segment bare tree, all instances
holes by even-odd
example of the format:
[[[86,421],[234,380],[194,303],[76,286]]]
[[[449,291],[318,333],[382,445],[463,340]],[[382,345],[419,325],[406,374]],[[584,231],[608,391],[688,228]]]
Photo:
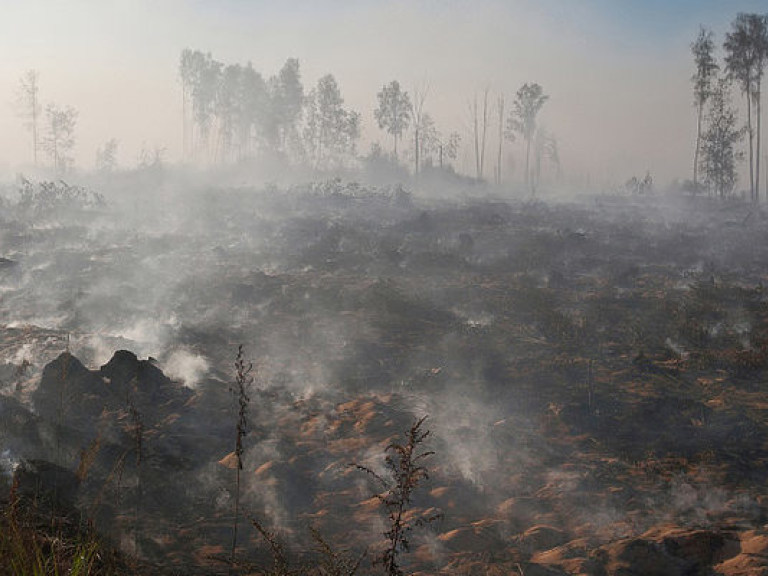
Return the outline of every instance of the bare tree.
[[[476,93],[470,107],[470,111],[472,118],[475,155],[476,165],[476,178],[482,181],[484,170],[484,162],[488,121],[488,100],[489,88],[485,88],[483,94],[482,112],[478,105],[478,98]]]
[[[25,72],[20,79],[19,83],[18,94],[19,115],[24,119],[25,126],[30,133],[32,141],[33,161],[36,167],[38,163],[39,135],[39,122],[42,109],[39,99],[39,73],[32,69]]]
[[[413,99],[411,105],[411,117],[413,121],[414,133],[414,174],[416,175],[420,172],[421,164],[421,153],[423,146],[421,141],[421,137],[424,129],[425,114],[423,110],[429,88],[427,84],[422,88],[414,88],[413,93]]]
[[[195,54],[191,49],[185,48],[181,53],[179,67],[179,77],[181,82],[182,92],[182,157],[186,160],[190,154],[191,144],[190,120],[188,110],[188,104],[194,83],[195,65]]]

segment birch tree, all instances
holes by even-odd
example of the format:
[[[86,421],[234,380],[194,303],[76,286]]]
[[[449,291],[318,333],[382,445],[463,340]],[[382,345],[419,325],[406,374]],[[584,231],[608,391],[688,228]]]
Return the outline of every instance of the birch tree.
[[[739,13],[734,21],[724,43],[726,68],[729,79],[736,81],[745,97],[747,105],[747,133],[749,144],[749,170],[751,199],[755,202],[759,201],[760,149],[761,111],[760,105],[761,95],[761,82],[768,54],[768,21],[764,15]],[[756,115],[757,129],[757,150],[755,150],[755,131],[753,127],[753,115]],[[753,103],[757,110],[753,113]]]
[[[314,168],[318,168],[341,161],[343,157],[354,153],[356,143],[360,133],[359,113],[344,109],[344,101],[337,83],[333,75],[329,74],[319,80],[317,86],[309,92],[305,105],[306,123],[304,129],[304,137],[305,149]]]
[[[393,138],[393,153],[396,161],[398,156],[397,147],[398,140],[407,129],[411,120],[411,101],[408,93],[402,90],[398,81],[394,80],[384,86],[377,96],[379,105],[374,112],[379,128],[387,131]]]
[[[740,127],[736,112],[731,106],[729,86],[727,79],[721,78],[715,83],[710,98],[710,105],[707,117],[707,128],[702,137],[702,148],[701,169],[704,177],[704,181],[710,191],[721,198],[725,198],[733,192],[737,179],[736,165],[743,155],[737,150],[738,143],[742,140],[744,133],[744,128]]]
[[[43,150],[50,156],[55,172],[65,172],[73,163],[72,153],[75,143],[74,133],[78,114],[76,110],[69,106],[62,108],[54,104],[48,104],[45,110],[45,133],[41,143]]]
[[[691,45],[696,71],[692,78],[694,86],[694,103],[697,113],[697,126],[693,168],[693,178],[694,190],[698,190],[698,172],[702,127],[702,122],[705,106],[711,94],[719,67],[714,56],[714,35],[712,31],[701,27],[697,39]]]
[[[550,96],[545,95],[541,86],[536,83],[530,84],[526,83],[517,91],[516,96],[507,126],[509,132],[516,132],[522,135],[526,144],[526,158],[525,181],[526,188],[533,193],[530,166],[530,153],[532,141],[536,131],[536,119],[539,112]]]
[[[416,175],[420,172],[421,164],[421,154],[423,147],[421,140],[425,127],[424,123],[425,117],[424,106],[428,92],[428,86],[421,89],[416,88],[413,92],[414,96],[411,106],[411,117],[413,121],[414,135],[414,174]]]

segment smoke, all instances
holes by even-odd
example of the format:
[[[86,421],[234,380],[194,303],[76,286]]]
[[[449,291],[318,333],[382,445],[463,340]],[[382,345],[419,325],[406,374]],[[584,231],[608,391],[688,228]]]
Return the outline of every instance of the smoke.
[[[31,362],[34,357],[34,349],[32,343],[24,343],[10,356],[9,361],[12,364],[20,366],[25,362]]]
[[[671,350],[677,356],[683,361],[689,354],[684,350],[682,346],[673,342],[671,338],[667,337],[665,341],[665,346]]]
[[[67,347],[94,368],[106,362],[117,348],[156,358],[168,377],[185,384],[190,400],[147,434],[150,467],[167,459],[180,469],[167,478],[182,481],[192,514],[210,513],[223,526],[233,503],[234,471],[212,464],[234,449],[236,401],[229,393],[234,353],[241,342],[255,366],[243,476],[243,511],[293,539],[308,518],[360,542],[375,544],[387,527],[373,494],[378,486],[348,464],[358,462],[385,476],[385,450],[417,418],[427,415],[430,483],[419,496],[418,506],[444,506],[450,531],[484,521],[497,522],[503,541],[537,523],[557,524],[577,535],[593,528],[601,536],[624,537],[656,521],[706,522],[729,513],[752,514],[749,495],[686,478],[667,484],[648,482],[631,495],[633,472],[621,457],[622,441],[611,428],[644,399],[635,395],[626,325],[645,322],[656,328],[671,319],[651,315],[660,299],[635,298],[641,285],[661,287],[639,257],[658,258],[661,279],[677,280],[679,268],[701,274],[709,245],[692,243],[673,255],[683,233],[673,222],[704,218],[676,206],[668,211],[623,199],[607,205],[461,200],[461,185],[429,200],[400,197],[386,190],[341,183],[285,189],[187,189],[170,178],[161,186],[162,201],[143,189],[138,200],[125,191],[113,191],[99,222],[73,233],[66,227],[28,228],[26,272],[19,286],[3,293],[3,358],[18,364],[25,358],[40,366]],[[746,295],[725,314],[718,337],[748,338],[756,318]],[[660,331],[655,352],[667,348],[685,360],[693,347],[674,327]],[[453,552],[444,541],[427,533],[417,539],[424,554],[445,562]],[[101,415],[119,422],[102,441],[124,442],[124,413]],[[588,407],[585,381],[587,356],[595,365]],[[41,430],[42,443],[56,445],[51,428]],[[684,297],[701,290],[693,283]]]
[[[90,335],[84,335],[74,339],[72,343],[72,352],[85,363],[91,366],[96,367],[106,364],[112,357],[116,349],[120,349],[129,348],[130,343],[122,341],[118,338],[113,338],[106,335],[98,334],[92,334]]]
[[[203,378],[208,374],[210,367],[209,361],[203,356],[184,349],[173,350],[163,365],[164,372],[169,378],[183,382],[187,386],[194,389]]]
[[[267,438],[250,447],[244,455],[244,459],[249,463],[249,469],[254,471],[249,478],[244,478],[242,498],[245,504],[253,513],[257,513],[268,519],[271,527],[286,537],[290,536],[294,529],[293,516],[289,510],[290,502],[286,501],[285,495],[287,487],[284,482],[289,479],[284,477],[278,478],[273,468],[284,461],[285,457],[278,448],[280,439],[276,438]]]
[[[16,470],[20,463],[20,462],[13,454],[10,449],[4,449],[0,454],[0,474],[10,478]]]

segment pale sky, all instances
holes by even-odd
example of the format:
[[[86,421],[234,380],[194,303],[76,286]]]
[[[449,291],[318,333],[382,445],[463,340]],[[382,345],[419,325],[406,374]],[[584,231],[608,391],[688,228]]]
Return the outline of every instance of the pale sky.
[[[523,82],[539,82],[550,97],[541,115],[541,123],[557,136],[567,176],[620,181],[649,169],[658,181],[689,177],[695,121],[689,78],[693,72],[689,46],[701,23],[715,31],[718,46],[737,12],[768,12],[768,0],[425,0],[359,1],[135,0],[0,0],[0,171],[18,171],[31,157],[30,140],[13,106],[15,89],[25,69],[39,70],[41,100],[78,108],[76,165],[92,168],[97,147],[113,137],[120,141],[119,163],[134,166],[141,146],[166,148],[168,161],[178,160],[181,146],[181,105],[177,69],[182,48],[199,49],[226,63],[250,61],[266,77],[276,72],[288,57],[298,57],[306,89],[325,73],[334,73],[348,107],[363,113],[363,151],[377,139],[388,149],[390,140],[377,128],[372,114],[381,85],[397,78],[406,89],[427,84],[430,90],[425,106],[443,132],[460,131],[468,145],[468,101],[488,86],[493,102],[502,90],[509,104]],[[520,145],[509,145],[508,152],[521,162]]]

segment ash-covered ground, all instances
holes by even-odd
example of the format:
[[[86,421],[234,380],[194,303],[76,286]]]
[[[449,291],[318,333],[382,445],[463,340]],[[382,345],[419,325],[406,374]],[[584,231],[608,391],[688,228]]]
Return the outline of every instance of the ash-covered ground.
[[[667,574],[754,574],[768,563],[768,532],[764,532],[768,447],[768,307],[764,285],[768,271],[768,214],[753,205],[691,197],[596,195],[575,200],[502,198],[480,189],[427,197],[417,188],[367,186],[338,180],[297,186],[228,187],[147,179],[141,186],[121,181],[92,190],[57,184],[24,183],[6,188],[0,216],[0,455],[5,486],[22,461],[49,462],[71,471],[70,503],[125,551],[161,567],[216,572],[232,538],[237,398],[232,394],[238,345],[254,366],[243,458],[239,556],[269,562],[251,518],[276,531],[298,560],[312,547],[307,527],[315,527],[330,543],[375,557],[386,527],[374,484],[351,463],[382,471],[385,448],[418,418],[427,415],[430,480],[415,495],[414,509],[440,519],[414,534],[406,569],[425,573],[646,574],[644,566],[668,566]],[[137,421],[142,428],[141,460],[136,445]]]

